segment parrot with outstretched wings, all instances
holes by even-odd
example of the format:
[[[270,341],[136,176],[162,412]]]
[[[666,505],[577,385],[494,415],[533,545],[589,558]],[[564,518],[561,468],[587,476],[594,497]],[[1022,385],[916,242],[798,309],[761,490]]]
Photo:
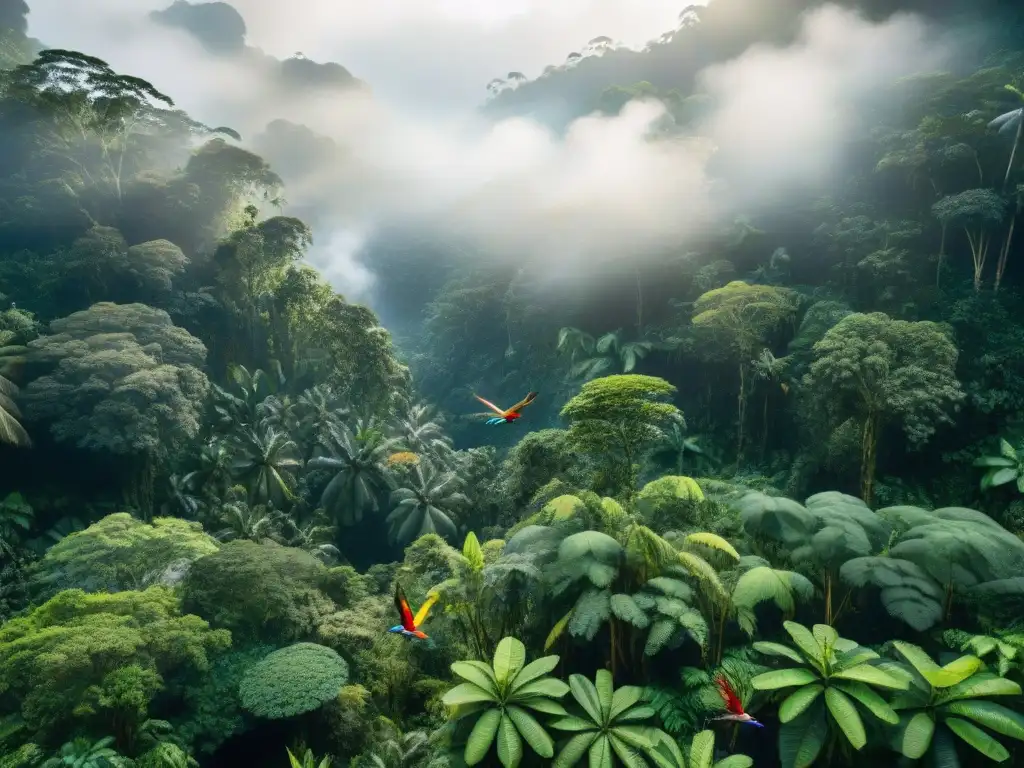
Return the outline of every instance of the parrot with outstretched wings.
[[[438,598],[436,593],[429,595],[414,617],[401,585],[396,583],[396,589],[394,599],[401,623],[389,629],[390,633],[397,633],[407,638],[428,639],[427,635],[419,629],[427,618],[431,608]]]
[[[764,728],[763,724],[744,711],[741,701],[726,678],[722,675],[718,675],[714,680],[725,705],[726,713],[710,719],[715,720],[724,720],[747,724]]]
[[[523,399],[510,408],[506,409],[502,409],[491,402],[474,393],[473,396],[498,415],[487,419],[486,424],[493,425],[507,423],[512,423],[521,417],[520,411],[533,402],[538,393],[536,392],[531,392]]]

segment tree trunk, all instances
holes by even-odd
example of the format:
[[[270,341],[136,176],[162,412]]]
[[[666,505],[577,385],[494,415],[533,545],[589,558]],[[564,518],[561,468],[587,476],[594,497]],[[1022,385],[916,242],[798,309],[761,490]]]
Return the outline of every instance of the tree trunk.
[[[941,228],[941,236],[939,254],[938,254],[936,270],[936,287],[940,287],[941,271],[945,255],[945,247],[947,231],[947,224],[943,221]]]
[[[766,390],[763,403],[762,432],[760,451],[760,461],[763,463],[765,459],[768,439],[768,409],[770,390],[770,383],[769,388]]]
[[[878,433],[880,425],[880,414],[871,411],[865,420],[862,435],[861,488],[861,497],[868,506],[872,505],[876,468]]]
[[[1016,153],[1020,143],[1024,129],[1024,107],[1018,117],[1018,126],[1004,179],[1003,187],[1004,191],[1008,185]]]
[[[968,238],[972,253],[973,269],[973,286],[976,293],[980,291],[981,281],[988,250],[989,242],[984,229],[980,227],[975,237],[968,228],[964,228]]]
[[[135,456],[131,460],[132,473],[122,493],[125,503],[137,510],[141,519],[148,521],[152,518],[153,510],[155,464],[151,453],[147,451]]]
[[[1013,238],[1016,219],[1019,212],[1019,205],[1011,221],[1009,230],[1001,251],[997,265],[993,291],[998,292],[1005,269]]]
[[[748,364],[741,362],[739,366],[739,391],[737,401],[737,467],[741,464],[744,456],[745,440],[745,430],[747,395],[747,380]]]

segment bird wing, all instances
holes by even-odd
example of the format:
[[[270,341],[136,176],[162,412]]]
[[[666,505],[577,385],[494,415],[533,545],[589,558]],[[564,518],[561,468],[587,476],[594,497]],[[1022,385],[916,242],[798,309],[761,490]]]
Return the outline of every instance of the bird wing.
[[[434,593],[429,595],[423,604],[422,604],[414,618],[413,621],[417,629],[424,623],[427,618],[432,607],[437,601],[439,597],[438,593]]]
[[[415,624],[412,612],[403,590],[399,584],[396,584],[395,599],[395,604],[399,614],[401,623],[404,629],[411,632],[415,630]]]
[[[512,413],[517,413],[530,404],[536,397],[538,393],[536,392],[530,392],[525,398],[510,408],[502,414],[506,416]]]
[[[724,676],[719,675],[715,678],[715,682],[722,697],[728,712],[733,715],[743,715],[744,711],[739,698],[735,693],[729,683]]]
[[[474,393],[473,396],[492,410],[496,414],[500,416],[505,416],[510,412],[504,411],[497,406],[491,402],[479,396]]]

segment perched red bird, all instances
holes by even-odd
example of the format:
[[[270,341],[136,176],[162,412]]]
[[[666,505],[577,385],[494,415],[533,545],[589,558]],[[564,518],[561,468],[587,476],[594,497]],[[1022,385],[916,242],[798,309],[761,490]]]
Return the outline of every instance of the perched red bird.
[[[437,594],[431,594],[421,606],[417,613],[414,617],[401,585],[396,583],[396,589],[394,599],[400,618],[400,624],[388,629],[392,633],[397,633],[407,638],[428,639],[427,635],[419,629],[426,619],[432,606],[439,599]]]
[[[521,417],[520,411],[531,403],[537,396],[538,392],[531,392],[523,399],[510,408],[503,410],[491,402],[479,396],[474,393],[473,396],[493,411],[498,416],[487,419],[486,425],[495,425],[505,423],[512,423]]]
[[[739,698],[724,675],[718,675],[714,680],[725,705],[726,713],[711,719],[714,720],[725,720],[748,724],[758,727],[765,727],[745,711]]]

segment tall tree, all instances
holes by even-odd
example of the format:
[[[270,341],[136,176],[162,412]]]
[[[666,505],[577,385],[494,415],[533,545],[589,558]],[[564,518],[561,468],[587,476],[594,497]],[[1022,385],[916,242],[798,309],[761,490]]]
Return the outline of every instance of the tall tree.
[[[727,347],[737,367],[739,380],[737,400],[737,461],[743,461],[745,441],[746,408],[752,382],[751,369],[759,349],[768,346],[771,334],[782,325],[794,318],[797,307],[796,298],[792,291],[774,286],[751,284],[740,281],[733,281],[724,286],[704,293],[694,304],[693,325],[707,332],[719,343]]]

